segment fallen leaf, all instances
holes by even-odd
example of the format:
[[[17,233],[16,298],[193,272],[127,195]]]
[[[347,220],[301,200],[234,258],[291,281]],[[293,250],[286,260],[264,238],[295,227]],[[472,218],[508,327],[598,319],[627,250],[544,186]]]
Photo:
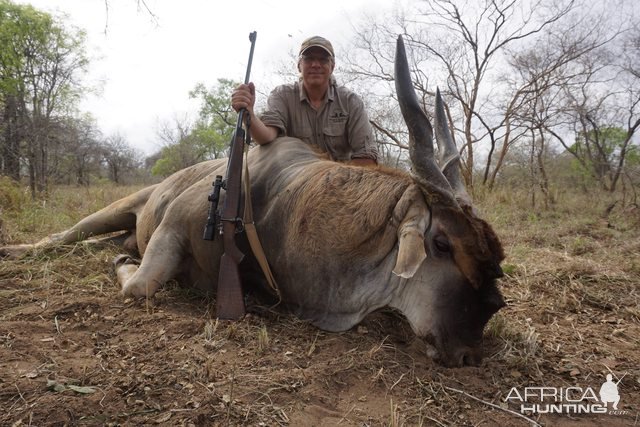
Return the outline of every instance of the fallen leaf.
[[[57,392],[62,392],[66,390],[66,388],[64,385],[53,380],[47,380],[47,389]]]
[[[68,385],[67,387],[71,390],[83,394],[91,394],[97,391],[95,388],[86,386],[82,386]]]
[[[80,386],[72,385],[66,385],[58,382],[54,380],[47,380],[47,389],[57,392],[63,392],[67,390],[71,390],[83,394],[90,394],[96,392],[96,389],[93,387]]]

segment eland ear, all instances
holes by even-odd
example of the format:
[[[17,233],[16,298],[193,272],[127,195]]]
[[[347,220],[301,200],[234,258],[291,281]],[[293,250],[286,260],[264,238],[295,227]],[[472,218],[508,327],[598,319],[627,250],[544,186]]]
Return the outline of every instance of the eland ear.
[[[416,272],[426,257],[427,257],[424,246],[424,235],[415,227],[406,227],[400,229],[399,244],[399,249],[397,258],[393,273],[403,278],[411,278]]]
[[[414,185],[408,188],[403,195],[396,206],[394,213],[394,218],[402,218],[398,228],[398,240],[399,248],[395,266],[393,269],[393,273],[403,278],[411,278],[415,274],[422,263],[427,256],[424,244],[424,236],[429,222],[431,214],[419,187]]]

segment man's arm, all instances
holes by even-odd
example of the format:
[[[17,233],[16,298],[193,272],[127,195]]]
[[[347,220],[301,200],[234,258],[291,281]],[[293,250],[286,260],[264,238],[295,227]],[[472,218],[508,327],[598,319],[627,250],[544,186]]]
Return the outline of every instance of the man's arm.
[[[350,165],[361,166],[375,166],[377,165],[377,161],[373,159],[369,158],[353,158],[348,162]]]
[[[246,108],[249,114],[250,126],[250,132],[253,139],[260,145],[266,144],[274,140],[278,135],[278,130],[276,127],[265,125],[259,117],[254,113],[255,95],[255,86],[252,82],[247,85],[241,84],[232,92],[231,103],[232,107],[236,112],[243,108]]]
[[[274,127],[270,126],[264,124],[260,118],[258,117],[251,110],[250,115],[250,132],[253,139],[260,145],[266,144],[272,142],[278,135],[278,129]]]

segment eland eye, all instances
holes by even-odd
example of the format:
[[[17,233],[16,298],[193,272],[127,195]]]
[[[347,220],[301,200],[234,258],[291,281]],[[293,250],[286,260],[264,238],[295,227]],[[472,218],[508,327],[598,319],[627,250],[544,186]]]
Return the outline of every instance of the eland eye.
[[[451,248],[449,243],[448,240],[443,237],[437,237],[435,238],[434,239],[434,244],[437,250],[444,253],[447,253],[451,251]]]

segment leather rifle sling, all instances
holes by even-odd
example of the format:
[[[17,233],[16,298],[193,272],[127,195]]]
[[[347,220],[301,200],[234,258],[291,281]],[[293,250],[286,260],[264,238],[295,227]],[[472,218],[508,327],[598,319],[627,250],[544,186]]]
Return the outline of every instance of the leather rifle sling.
[[[251,187],[248,164],[248,157],[249,145],[245,144],[245,156],[244,169],[245,177],[244,181],[245,191],[245,196],[244,217],[243,219],[246,235],[250,245],[251,249],[255,256],[269,285],[277,295],[280,301],[281,297],[276,281],[271,271],[262,246],[258,236],[253,217],[251,194]]]

